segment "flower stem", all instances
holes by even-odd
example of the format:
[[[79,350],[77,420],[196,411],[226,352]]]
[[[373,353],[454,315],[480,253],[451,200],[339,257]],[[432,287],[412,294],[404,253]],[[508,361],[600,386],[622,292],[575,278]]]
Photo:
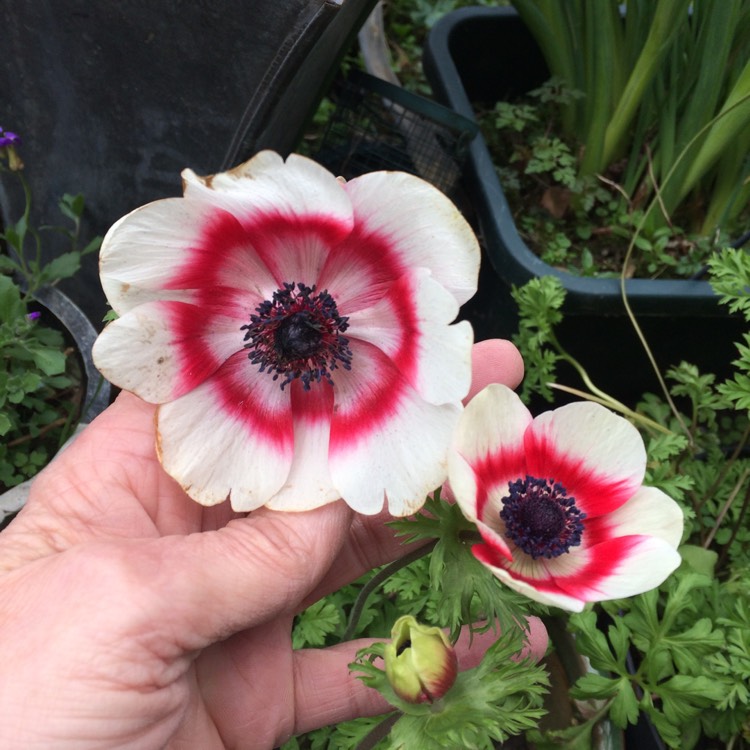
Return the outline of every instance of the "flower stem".
[[[630,409],[619,402],[608,397],[598,397],[584,391],[559,384],[554,383],[550,383],[550,387],[576,396],[583,399],[597,403],[619,412],[633,420],[664,434],[673,434],[670,429],[639,413]]]
[[[392,728],[401,716],[401,712],[398,711],[386,716],[385,719],[375,726],[357,746],[356,750],[370,750],[376,746],[379,742],[387,736]]]
[[[409,552],[401,558],[390,563],[375,574],[362,588],[352,608],[347,626],[342,638],[342,643],[352,639],[367,600],[370,595],[393,574],[413,562],[427,555],[434,549],[438,540],[436,539],[420,547]]]
[[[725,461],[718,475],[712,484],[705,492],[697,504],[694,503],[694,509],[697,515],[708,499],[714,497],[716,490],[722,485],[727,474],[742,453],[750,438],[750,425],[748,425],[740,440],[727,461]]]
[[[708,549],[712,542],[726,514],[742,488],[747,478],[750,473],[750,469],[745,469],[720,511],[713,527],[702,545],[704,549]]]

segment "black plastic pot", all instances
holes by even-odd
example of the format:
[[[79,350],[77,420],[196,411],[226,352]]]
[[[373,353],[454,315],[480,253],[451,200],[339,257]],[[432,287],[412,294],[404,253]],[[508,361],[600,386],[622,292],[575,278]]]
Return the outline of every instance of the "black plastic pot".
[[[480,337],[513,335],[517,324],[516,310],[509,294],[512,285],[520,286],[535,276],[555,275],[567,290],[565,318],[558,331],[561,342],[586,367],[596,384],[622,400],[632,401],[645,391],[659,387],[644,351],[626,315],[619,280],[578,277],[552,267],[540,260],[519,237],[484,137],[480,134],[470,145],[464,183],[474,209],[489,263],[476,304],[486,311],[478,332]],[[533,37],[512,8],[466,7],[445,15],[433,28],[427,40],[423,66],[437,98],[464,116],[474,117],[474,103],[489,105],[502,100],[510,100],[544,82],[549,76],[544,59]],[[719,375],[727,374],[736,352],[733,343],[745,328],[742,319],[730,317],[719,304],[707,281],[631,279],[625,283],[628,300],[662,369],[686,360]],[[573,373],[561,373],[560,382],[580,386]]]
[[[65,294],[55,287],[40,288],[33,296],[56,320],[67,341],[73,348],[78,358],[85,380],[85,390],[79,423],[89,423],[109,405],[113,387],[101,374],[94,365],[92,354],[92,348],[97,336],[97,331],[85,313]]]
[[[34,226],[61,224],[57,204],[62,193],[83,193],[86,201],[82,236],[87,239],[105,232],[121,216],[146,202],[181,193],[180,171],[187,166],[205,175],[236,165],[263,147],[286,154],[294,148],[347,47],[377,0],[214,0],[207,2],[128,0],[98,3],[87,0],[57,0],[51,3],[1,0],[2,50],[0,57],[0,126],[23,135],[22,153],[34,199]],[[107,308],[99,284],[96,256],[86,256],[82,272],[62,286],[93,321],[100,321]],[[21,215],[23,197],[6,193],[0,184],[0,224]],[[51,241],[44,248],[48,260],[60,251]]]

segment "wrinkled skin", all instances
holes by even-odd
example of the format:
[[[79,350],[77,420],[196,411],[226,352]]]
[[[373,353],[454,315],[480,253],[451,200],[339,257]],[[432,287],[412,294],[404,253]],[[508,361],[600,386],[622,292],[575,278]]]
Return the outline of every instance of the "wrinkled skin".
[[[36,479],[27,507],[0,536],[0,648],[0,747],[49,748],[56,750],[182,748],[274,748],[293,734],[333,722],[386,711],[382,698],[348,673],[347,667],[363,640],[328,649],[293,651],[289,637],[293,618],[300,609],[372,568],[403,555],[405,548],[383,524],[384,517],[355,516],[342,501],[305,513],[279,514],[262,509],[245,518],[233,514],[226,503],[210,509],[194,504],[162,469],[155,455],[153,435],[154,407],[125,392]],[[476,351],[475,389],[491,378],[516,386],[523,370],[517,352],[503,342]],[[487,642],[487,637],[458,649],[462,668],[476,662]],[[531,652],[541,655],[547,643],[543,627],[533,621],[530,638]]]

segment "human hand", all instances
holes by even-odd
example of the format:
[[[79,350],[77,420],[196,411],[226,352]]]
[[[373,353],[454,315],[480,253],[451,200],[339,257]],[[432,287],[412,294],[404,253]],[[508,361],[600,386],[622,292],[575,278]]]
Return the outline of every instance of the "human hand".
[[[325,649],[292,650],[290,632],[294,615],[315,600],[408,551],[383,522],[386,518],[354,515],[342,501],[303,513],[277,513],[261,509],[244,518],[232,512],[227,503],[209,509],[194,503],[162,469],[154,452],[154,407],[125,392],[35,480],[27,507],[0,536],[0,640],[4,654],[0,671],[0,746],[10,748],[98,749],[201,748],[272,748],[295,734],[323,725],[388,710],[381,697],[349,674],[347,666],[364,640]],[[516,387],[523,373],[519,355],[508,342],[481,343],[475,349],[473,393],[491,379]],[[458,651],[462,669],[476,663],[491,634]],[[541,656],[547,644],[543,627],[534,620],[530,637],[530,651]]]

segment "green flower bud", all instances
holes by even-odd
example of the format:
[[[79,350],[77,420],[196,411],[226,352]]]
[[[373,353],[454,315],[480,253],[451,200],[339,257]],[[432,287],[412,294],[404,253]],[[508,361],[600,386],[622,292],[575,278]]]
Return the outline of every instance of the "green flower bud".
[[[392,641],[386,645],[384,651],[385,671],[390,684],[398,696],[407,702],[414,703],[432,702],[442,697],[454,683],[457,673],[457,657],[447,637],[440,628],[421,625],[411,616],[403,616],[396,621],[392,629]]]

